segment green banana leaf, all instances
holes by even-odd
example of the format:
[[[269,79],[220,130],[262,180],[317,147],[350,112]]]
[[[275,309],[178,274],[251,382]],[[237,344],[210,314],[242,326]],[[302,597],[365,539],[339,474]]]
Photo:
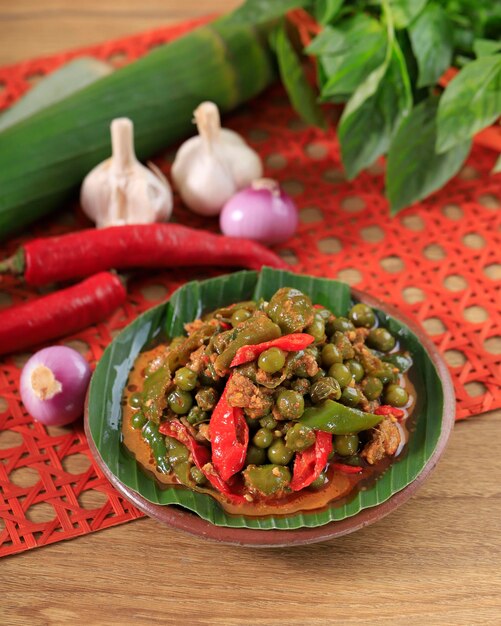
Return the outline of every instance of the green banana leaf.
[[[363,509],[380,504],[405,487],[417,477],[434,451],[441,431],[444,397],[441,381],[430,358],[416,336],[404,324],[380,311],[375,310],[380,322],[391,330],[411,353],[414,361],[413,379],[418,399],[414,415],[415,425],[406,450],[372,486],[341,506],[334,504],[324,510],[292,514],[286,517],[253,517],[228,515],[211,496],[180,488],[160,488],[153,477],[147,476],[121,444],[121,397],[130,369],[142,348],[158,337],[175,336],[183,330],[183,324],[210,310],[240,300],[268,298],[281,286],[296,287],[309,295],[314,302],[327,306],[337,315],[346,314],[353,301],[349,286],[337,281],[300,275],[264,268],[261,273],[243,271],[200,282],[190,282],[178,289],[166,303],[156,306],[139,317],[119,334],[106,350],[96,369],[91,381],[88,405],[88,416],[91,435],[103,460],[114,475],[151,502],[163,505],[176,504],[188,509],[216,525],[240,528],[267,529],[295,529],[303,527],[314,527],[355,515]]]

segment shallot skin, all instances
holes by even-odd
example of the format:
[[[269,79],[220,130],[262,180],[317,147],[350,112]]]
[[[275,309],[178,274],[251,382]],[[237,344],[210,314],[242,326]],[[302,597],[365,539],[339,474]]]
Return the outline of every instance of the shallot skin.
[[[84,407],[85,398],[91,375],[91,369],[86,360],[77,352],[69,347],[61,346],[52,346],[36,352],[27,362],[22,371],[20,381],[20,394],[24,405],[33,418],[46,425],[55,426],[61,426],[66,425],[74,421],[82,415]],[[49,383],[47,388],[40,388],[36,383],[36,372],[42,372]]]

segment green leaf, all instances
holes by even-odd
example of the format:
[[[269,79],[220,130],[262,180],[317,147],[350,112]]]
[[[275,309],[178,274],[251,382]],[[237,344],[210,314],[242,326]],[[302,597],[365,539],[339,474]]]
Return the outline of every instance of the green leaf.
[[[280,75],[293,107],[306,122],[324,129],[326,125],[324,116],[318,104],[316,95],[306,78],[301,62],[288,37],[284,26],[282,25],[272,33],[272,46],[274,47],[277,57]]]
[[[353,93],[359,85],[363,83],[373,70],[383,63],[386,53],[386,32],[378,21],[365,15],[358,16],[344,20],[337,27],[326,27],[307,49],[307,53],[320,54],[319,63],[326,76],[325,82],[322,86],[322,99],[330,100],[335,96]]]
[[[469,152],[472,141],[467,141],[454,147],[442,154],[435,154],[435,147],[437,128],[437,116],[438,103],[437,98],[430,98],[417,105],[403,121],[392,141],[388,155],[386,171],[386,191],[391,207],[392,215],[440,188],[453,176],[457,173]]]
[[[314,8],[314,12],[316,20],[321,24],[325,25],[329,23],[336,18],[340,11],[345,0],[316,0]]]
[[[481,57],[465,66],[447,86],[440,100],[438,112],[438,126],[437,149],[439,153],[445,152],[455,145],[462,143],[493,122],[501,115],[501,54]]]
[[[409,35],[412,45],[413,51],[417,61],[419,70],[417,86],[422,87],[435,84],[442,74],[451,64],[453,51],[452,26],[446,12],[440,5],[433,3],[425,7],[421,14],[412,23],[409,28]]]
[[[396,28],[399,29],[405,28],[422,10],[425,6],[428,0],[388,0],[389,7],[390,6]]]
[[[337,503],[322,510],[275,517],[249,517],[226,514],[212,497],[183,488],[161,488],[151,475],[145,474],[121,444],[122,394],[130,369],[140,351],[152,341],[162,337],[166,327],[169,336],[175,334],[182,323],[189,321],[200,311],[207,311],[240,300],[262,297],[269,298],[281,285],[295,287],[308,293],[315,302],[330,307],[336,315],[345,315],[351,306],[350,287],[336,281],[265,269],[259,275],[254,272],[239,272],[201,282],[193,282],[186,284],[173,294],[169,301],[149,310],[124,329],[105,351],[97,366],[90,385],[88,407],[88,423],[90,434],[107,468],[124,484],[130,487],[150,501],[162,505],[180,505],[216,525],[238,528],[273,529],[289,529],[319,526],[355,515],[361,510],[382,503],[409,484],[418,476],[435,449],[441,430],[444,402],[443,388],[439,377],[427,353],[415,335],[405,325],[377,310],[378,323],[388,328],[411,353],[414,364],[412,375],[419,401],[413,417],[413,428],[406,451],[378,479],[375,484],[360,492],[343,504]]]
[[[289,10],[305,6],[310,0],[246,0],[243,4],[230,14],[228,21],[237,24],[255,24],[260,23],[283,16]]]
[[[341,144],[342,160],[349,178],[353,178],[364,168],[373,163],[375,159],[387,151],[393,134],[401,120],[412,108],[412,98],[409,78],[402,53],[395,40],[391,48],[391,53],[387,61],[371,73],[367,80],[355,91],[345,108],[339,124],[338,134]]]
[[[477,57],[488,56],[496,53],[497,52],[501,51],[501,41],[496,41],[488,39],[479,38],[474,40],[473,47],[474,52]]]

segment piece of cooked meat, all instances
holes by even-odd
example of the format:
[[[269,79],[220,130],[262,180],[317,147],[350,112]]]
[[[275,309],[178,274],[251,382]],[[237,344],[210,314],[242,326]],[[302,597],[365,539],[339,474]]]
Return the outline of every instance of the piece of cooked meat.
[[[227,401],[230,406],[248,409],[251,415],[256,418],[265,414],[270,410],[272,402],[270,395],[263,391],[248,378],[236,371],[232,376],[228,384],[227,395]]]
[[[205,355],[206,346],[203,345],[191,353],[189,360],[186,366],[197,374],[199,374],[207,363],[207,359]]]
[[[368,442],[361,453],[361,456],[366,459],[369,464],[373,465],[380,460],[386,455],[390,456],[394,455],[401,441],[400,432],[393,418],[389,416],[383,419],[374,429],[372,435],[372,440]]]

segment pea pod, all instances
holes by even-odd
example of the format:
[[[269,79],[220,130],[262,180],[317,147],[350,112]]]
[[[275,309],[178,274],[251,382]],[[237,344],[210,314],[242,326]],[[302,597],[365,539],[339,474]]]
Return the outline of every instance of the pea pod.
[[[257,344],[278,338],[281,334],[279,326],[271,321],[266,315],[256,315],[243,323],[234,330],[235,337],[228,345],[225,349],[216,359],[214,364],[216,371],[219,375],[224,375],[228,369],[239,348],[244,346]]]
[[[364,412],[357,409],[346,406],[332,400],[327,400],[319,406],[309,408],[305,410],[299,422],[308,426],[314,429],[337,435],[342,435],[356,433],[374,427],[382,420],[382,416]]]
[[[151,450],[157,466],[157,470],[163,473],[169,473],[171,467],[166,457],[167,453],[167,449],[164,437],[160,434],[158,424],[152,421],[148,421],[142,429],[142,436],[143,438],[149,446]]]

